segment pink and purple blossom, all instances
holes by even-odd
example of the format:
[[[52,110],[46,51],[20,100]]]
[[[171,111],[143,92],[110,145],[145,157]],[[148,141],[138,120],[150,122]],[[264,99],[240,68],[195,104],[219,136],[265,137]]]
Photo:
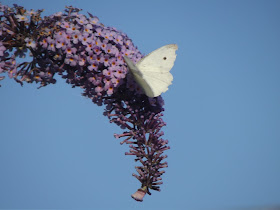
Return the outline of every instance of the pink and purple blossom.
[[[27,22],[28,20],[28,18],[24,15],[15,15],[15,19],[16,18],[18,22]]]
[[[37,44],[36,43],[35,41],[29,38],[25,38],[26,46],[28,47],[32,47],[30,48],[35,49]]]
[[[126,131],[121,134],[115,134],[115,138],[123,138],[121,144],[129,144],[129,151],[125,155],[132,155],[140,166],[135,167],[138,174],[132,174],[141,183],[141,187],[131,196],[138,201],[143,201],[143,197],[147,194],[151,194],[150,190],[160,191],[161,177],[164,172],[162,169],[167,167],[167,163],[163,161],[167,156],[162,153],[169,148],[168,141],[162,139],[163,133],[160,129],[167,124],[162,120],[163,100],[160,96],[155,98],[150,98],[145,95],[140,87],[134,80],[130,73],[126,64],[123,60],[124,55],[128,56],[135,62],[139,61],[143,56],[127,35],[114,28],[104,26],[97,17],[89,14],[90,18],[80,14],[78,8],[68,7],[64,13],[60,12],[45,18],[38,18],[38,23],[30,22],[31,16],[41,16],[42,10],[26,12],[26,15],[20,14],[19,6],[15,5],[11,8],[0,4],[0,11],[3,17],[0,21],[5,27],[0,28],[0,40],[5,40],[0,42],[0,74],[5,73],[23,86],[23,82],[33,83],[39,83],[41,87],[56,83],[54,76],[58,74],[74,87],[80,87],[84,90],[82,95],[91,99],[94,104],[105,106],[104,115],[108,117],[111,123],[115,123]],[[33,60],[29,62],[16,63],[15,57],[23,56],[25,47],[30,49]],[[28,28],[32,31],[32,37],[26,32]],[[5,78],[1,75],[0,80]],[[26,24],[18,24],[22,22]]]

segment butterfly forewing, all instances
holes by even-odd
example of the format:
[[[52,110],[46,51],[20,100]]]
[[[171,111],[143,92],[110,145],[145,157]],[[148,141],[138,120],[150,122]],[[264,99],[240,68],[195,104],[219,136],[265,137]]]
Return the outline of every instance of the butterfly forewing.
[[[176,58],[176,54],[175,52],[178,48],[176,44],[169,44],[171,45],[166,45],[154,51],[147,55],[139,61],[136,65],[138,68],[140,72],[146,72],[150,71],[155,72],[163,72],[170,71],[174,64],[174,62]]]

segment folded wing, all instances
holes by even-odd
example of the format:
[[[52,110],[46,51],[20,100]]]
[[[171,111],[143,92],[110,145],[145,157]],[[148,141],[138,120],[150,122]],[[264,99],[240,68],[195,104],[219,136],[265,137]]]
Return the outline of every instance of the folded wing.
[[[141,86],[145,93],[149,97],[156,97],[160,95],[168,90],[168,86],[172,84],[173,77],[171,73],[169,72],[173,66],[176,58],[175,51],[179,48],[174,44],[170,44],[172,45],[167,45],[160,48],[154,51],[143,58],[135,65],[133,63],[129,58],[125,56],[125,60],[129,67],[137,83]]]

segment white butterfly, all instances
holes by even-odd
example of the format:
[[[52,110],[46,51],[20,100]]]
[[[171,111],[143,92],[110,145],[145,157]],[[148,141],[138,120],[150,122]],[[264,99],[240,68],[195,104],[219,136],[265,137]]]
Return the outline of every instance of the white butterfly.
[[[176,54],[175,52],[179,47],[175,44],[170,44],[162,47],[154,51],[147,55],[135,64],[126,56],[123,57],[128,66],[133,76],[137,83],[141,86],[145,93],[149,97],[156,97],[160,95],[168,90],[168,86],[172,84],[173,77],[171,73],[169,72],[173,66],[176,58]]]

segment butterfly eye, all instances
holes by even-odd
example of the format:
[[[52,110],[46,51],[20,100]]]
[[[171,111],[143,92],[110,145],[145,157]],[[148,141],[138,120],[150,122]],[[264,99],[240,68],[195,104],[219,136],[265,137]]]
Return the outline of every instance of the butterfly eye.
[[[166,60],[168,58],[164,57],[163,56],[163,60]]]

